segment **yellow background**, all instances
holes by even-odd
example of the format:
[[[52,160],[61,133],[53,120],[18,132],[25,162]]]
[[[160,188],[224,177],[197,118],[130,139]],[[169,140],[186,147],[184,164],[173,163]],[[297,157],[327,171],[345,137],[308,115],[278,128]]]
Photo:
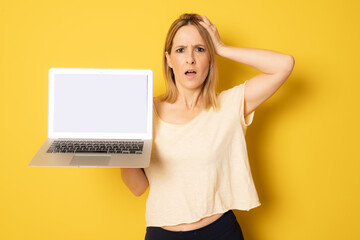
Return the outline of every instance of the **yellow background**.
[[[145,203],[148,192],[138,198],[132,195],[122,181],[119,169],[65,168],[32,168],[27,165],[47,137],[48,71],[50,67],[120,68],[149,68],[154,70],[154,95],[165,92],[161,64],[164,39],[170,24],[183,12],[195,12],[206,15],[218,28],[223,41],[230,45],[274,50],[295,56],[295,68],[289,79],[276,94],[256,110],[254,121],[247,133],[249,156],[254,179],[262,205],[248,212],[234,210],[247,240],[346,239],[360,239],[359,217],[360,213],[359,113],[360,91],[359,64],[360,22],[358,1],[308,0],[241,1],[237,0],[211,1],[207,0],[189,1],[73,1],[1,1],[0,6],[0,132],[1,136],[0,163],[0,239],[145,239]],[[260,72],[243,64],[219,58],[220,79],[219,91],[235,86]]]

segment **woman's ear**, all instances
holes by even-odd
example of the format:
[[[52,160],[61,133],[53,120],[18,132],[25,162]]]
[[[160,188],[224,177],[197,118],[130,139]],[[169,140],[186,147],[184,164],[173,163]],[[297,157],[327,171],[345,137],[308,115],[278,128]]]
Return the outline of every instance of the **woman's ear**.
[[[165,54],[167,61],[168,66],[171,68],[172,68],[170,56],[166,50]]]

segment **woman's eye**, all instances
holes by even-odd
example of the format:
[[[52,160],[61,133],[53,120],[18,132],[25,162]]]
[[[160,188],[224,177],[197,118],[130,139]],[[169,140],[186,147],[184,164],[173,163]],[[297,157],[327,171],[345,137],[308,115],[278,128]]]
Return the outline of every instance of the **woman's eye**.
[[[198,47],[196,50],[199,52],[204,52],[206,50],[204,48]]]
[[[184,52],[184,48],[180,48],[176,50],[176,52],[180,53]]]

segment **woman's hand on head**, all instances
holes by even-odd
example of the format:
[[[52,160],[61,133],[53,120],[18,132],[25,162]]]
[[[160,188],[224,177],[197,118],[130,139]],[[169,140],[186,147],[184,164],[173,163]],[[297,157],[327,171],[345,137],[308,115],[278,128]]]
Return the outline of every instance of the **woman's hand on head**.
[[[219,56],[221,51],[221,50],[225,45],[222,41],[220,37],[216,26],[210,22],[210,20],[205,16],[200,16],[202,17],[202,21],[199,21],[199,22],[209,33],[213,42],[215,49],[216,52]]]

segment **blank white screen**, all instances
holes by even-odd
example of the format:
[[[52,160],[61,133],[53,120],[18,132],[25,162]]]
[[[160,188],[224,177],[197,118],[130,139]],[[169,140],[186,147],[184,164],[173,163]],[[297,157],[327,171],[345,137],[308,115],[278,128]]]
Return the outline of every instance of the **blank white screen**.
[[[78,74],[56,74],[54,80],[54,132],[91,133],[147,133],[147,75],[106,75]]]

